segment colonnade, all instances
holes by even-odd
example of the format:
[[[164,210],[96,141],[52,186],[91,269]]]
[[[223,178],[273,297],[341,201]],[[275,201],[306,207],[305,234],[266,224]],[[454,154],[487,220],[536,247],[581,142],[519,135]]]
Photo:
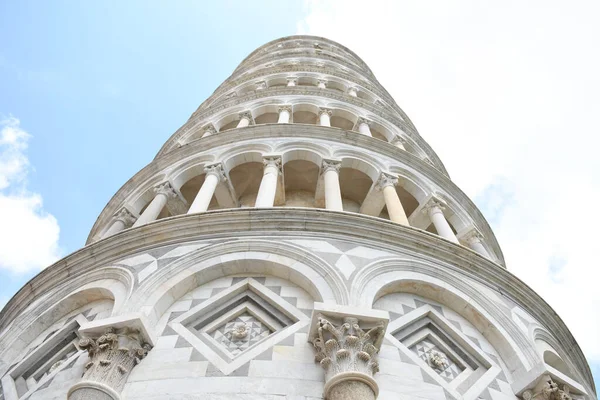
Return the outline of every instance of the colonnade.
[[[102,237],[111,236],[130,226],[136,227],[155,221],[169,199],[178,196],[177,192],[167,180],[153,188],[155,196],[137,219],[129,209],[124,207],[116,213],[111,224]],[[274,206],[279,182],[283,174],[283,164],[281,155],[264,155],[263,160],[263,173],[255,202],[255,208],[266,208]],[[398,177],[387,172],[380,172],[379,178],[375,183],[373,189],[381,192],[390,220],[401,225],[410,226],[403,204],[396,190],[398,182]],[[323,159],[320,168],[323,186],[325,209],[333,211],[344,211],[339,175],[342,164],[342,160]],[[204,169],[205,179],[189,208],[187,214],[206,212],[219,184],[226,181],[226,172],[222,163],[208,164]],[[438,235],[454,243],[460,243],[443,212],[446,206],[444,201],[432,195],[420,211],[426,215],[437,231]],[[483,236],[474,229],[461,236],[461,240],[467,244],[470,248],[488,258],[489,254],[482,243]],[[370,198],[365,198],[364,202],[368,202]],[[322,115],[328,115],[325,111]]]

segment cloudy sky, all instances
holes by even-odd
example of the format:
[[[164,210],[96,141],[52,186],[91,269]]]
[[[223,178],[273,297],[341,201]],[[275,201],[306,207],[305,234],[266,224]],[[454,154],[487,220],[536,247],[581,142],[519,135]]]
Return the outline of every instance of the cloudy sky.
[[[98,213],[121,185],[152,159],[162,144],[249,52],[272,39],[297,33],[326,36],[350,48],[364,59],[444,162],[454,182],[476,202],[494,229],[507,261],[508,268],[547,300],[571,329],[600,381],[600,263],[595,255],[599,213],[594,207],[600,196],[600,159],[596,154],[600,145],[600,2],[590,1],[378,1],[326,0],[273,2],[224,1],[212,6],[195,2],[127,2],[75,3],[3,2],[0,7],[0,69],[0,304],[7,301],[28,279],[57,259],[81,247]]]

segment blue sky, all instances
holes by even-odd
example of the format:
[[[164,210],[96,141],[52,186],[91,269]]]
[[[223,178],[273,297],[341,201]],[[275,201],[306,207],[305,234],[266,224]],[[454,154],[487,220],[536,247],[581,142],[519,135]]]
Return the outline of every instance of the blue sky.
[[[491,5],[472,0],[454,2],[364,1],[309,0],[248,2],[242,1],[199,2],[108,1],[96,2],[0,2],[0,122],[13,133],[13,171],[0,171],[0,199],[20,201],[30,224],[21,232],[6,214],[0,224],[0,238],[23,237],[25,251],[13,251],[0,262],[0,303],[5,302],[48,261],[81,248],[98,214],[118,188],[152,159],[162,144],[253,49],[273,39],[297,33],[318,34],[339,41],[359,54],[409,115],[445,163],[454,181],[475,201],[489,219],[506,256],[509,269],[542,295],[566,321],[591,362],[597,381],[600,374],[600,295],[594,286],[600,277],[594,239],[600,219],[588,203],[600,197],[600,163],[594,149],[599,148],[600,71],[600,31],[594,17],[600,10],[595,2],[507,1]],[[14,173],[3,186],[2,174]],[[23,252],[30,252],[26,260],[17,259]],[[10,145],[0,140],[0,151]]]

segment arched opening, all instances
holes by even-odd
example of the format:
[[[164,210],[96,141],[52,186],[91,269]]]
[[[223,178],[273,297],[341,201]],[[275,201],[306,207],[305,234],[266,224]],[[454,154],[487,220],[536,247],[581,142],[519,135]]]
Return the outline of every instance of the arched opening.
[[[286,206],[291,207],[315,207],[315,195],[319,174],[319,166],[310,161],[297,159],[299,160],[292,160],[286,163],[283,168],[284,172]]]
[[[350,167],[345,167],[343,163],[339,173],[340,186],[344,211],[359,212],[360,208],[372,185],[373,181],[368,175],[361,171]]]
[[[330,119],[330,123],[332,127],[336,127],[345,130],[352,130],[355,124],[357,117],[351,113],[344,110],[334,109],[332,111],[332,115]]]
[[[229,177],[239,201],[240,207],[254,207],[263,174],[263,164],[260,162],[248,162],[237,166],[230,170]]]
[[[255,116],[255,124],[260,124],[277,123],[279,115],[278,112],[278,106],[274,105],[269,105],[263,106],[257,108],[252,111]]]
[[[297,81],[297,86],[317,86],[317,81],[315,78],[311,77],[299,77]]]
[[[301,104],[303,105],[295,105],[293,108],[293,117],[292,119],[293,123],[302,124],[309,124],[314,125],[318,123],[318,107],[311,105],[307,105]]]
[[[285,78],[273,78],[269,80],[268,81],[268,87],[270,88],[283,87],[287,86],[287,79]]]

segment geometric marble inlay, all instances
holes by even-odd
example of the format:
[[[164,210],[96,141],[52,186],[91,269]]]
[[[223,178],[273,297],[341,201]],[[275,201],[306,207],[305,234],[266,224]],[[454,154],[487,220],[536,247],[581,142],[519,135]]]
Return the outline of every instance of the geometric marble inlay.
[[[450,382],[460,374],[464,369],[458,365],[446,354],[433,343],[430,341],[424,339],[413,346],[410,349],[414,352],[436,372],[447,381]]]
[[[270,335],[273,331],[266,325],[246,311],[245,312],[223,324],[209,334],[210,336],[225,347],[231,354],[235,356]]]

